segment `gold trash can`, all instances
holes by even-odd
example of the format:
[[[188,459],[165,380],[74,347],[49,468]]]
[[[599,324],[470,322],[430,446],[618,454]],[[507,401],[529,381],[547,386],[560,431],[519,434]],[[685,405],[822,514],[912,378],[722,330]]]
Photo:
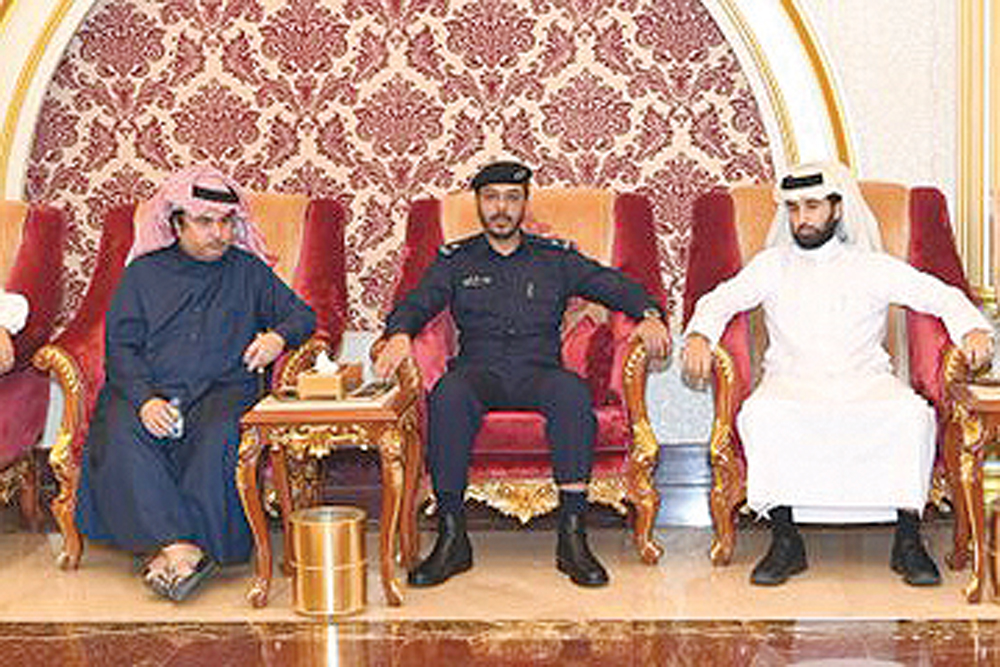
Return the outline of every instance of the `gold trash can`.
[[[290,517],[293,551],[291,560],[294,568],[293,602],[296,613],[312,616],[340,616],[353,614],[363,610],[366,603],[365,512],[359,508],[344,506],[320,506],[294,511]]]

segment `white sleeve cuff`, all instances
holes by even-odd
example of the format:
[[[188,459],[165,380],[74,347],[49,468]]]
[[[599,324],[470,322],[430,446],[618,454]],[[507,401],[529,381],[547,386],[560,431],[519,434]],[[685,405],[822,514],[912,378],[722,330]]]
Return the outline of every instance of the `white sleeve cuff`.
[[[29,305],[27,300],[23,295],[12,293],[0,292],[0,327],[6,329],[10,334],[14,335],[20,332],[24,328],[29,310]]]

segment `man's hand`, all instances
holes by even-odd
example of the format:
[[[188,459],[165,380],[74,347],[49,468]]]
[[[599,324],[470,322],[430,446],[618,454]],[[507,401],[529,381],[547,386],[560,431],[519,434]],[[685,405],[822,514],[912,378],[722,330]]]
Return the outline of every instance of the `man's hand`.
[[[404,360],[412,355],[412,342],[410,336],[405,333],[396,333],[389,337],[375,361],[374,368],[375,375],[380,379],[385,380],[390,379],[399,366]]]
[[[281,335],[273,331],[258,333],[255,338],[245,350],[243,356],[243,361],[249,371],[253,372],[264,368],[278,357],[285,347],[285,340]]]
[[[0,375],[9,371],[13,368],[15,359],[14,348],[12,338],[8,330],[0,326]]]
[[[175,421],[176,416],[174,410],[166,400],[158,397],[154,397],[147,400],[140,408],[139,415],[144,427],[154,436],[160,438],[166,437],[170,433]]]
[[[686,336],[682,353],[682,372],[684,380],[694,388],[703,389],[710,377],[712,366],[712,352],[710,343],[706,337],[697,333],[693,333]]]
[[[991,331],[983,329],[975,329],[963,335],[961,346],[962,351],[966,358],[971,370],[977,370],[992,359],[993,355],[993,336]]]
[[[645,317],[632,332],[632,337],[640,339],[650,357],[655,360],[665,359],[670,355],[671,342],[668,329],[660,317]]]

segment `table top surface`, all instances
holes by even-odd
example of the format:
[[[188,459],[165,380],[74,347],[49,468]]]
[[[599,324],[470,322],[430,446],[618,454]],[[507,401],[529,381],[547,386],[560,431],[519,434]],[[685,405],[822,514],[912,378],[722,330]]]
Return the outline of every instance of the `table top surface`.
[[[294,398],[285,399],[270,395],[261,400],[241,418],[241,425],[252,425],[282,423],[328,423],[362,421],[395,421],[414,400],[415,396],[405,394],[396,385],[384,392],[372,398],[318,399],[299,400]]]
[[[977,409],[991,412],[996,411],[1000,411],[1000,385],[993,383],[985,384],[972,382],[966,385],[970,392],[973,398],[975,403],[973,407]]]

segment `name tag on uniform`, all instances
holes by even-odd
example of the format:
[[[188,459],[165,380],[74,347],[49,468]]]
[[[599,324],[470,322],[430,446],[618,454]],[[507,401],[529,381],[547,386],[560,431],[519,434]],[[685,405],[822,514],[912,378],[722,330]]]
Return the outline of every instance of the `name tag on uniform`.
[[[460,282],[461,286],[465,288],[478,288],[487,286],[492,284],[492,277],[487,275],[472,274],[462,278]]]

